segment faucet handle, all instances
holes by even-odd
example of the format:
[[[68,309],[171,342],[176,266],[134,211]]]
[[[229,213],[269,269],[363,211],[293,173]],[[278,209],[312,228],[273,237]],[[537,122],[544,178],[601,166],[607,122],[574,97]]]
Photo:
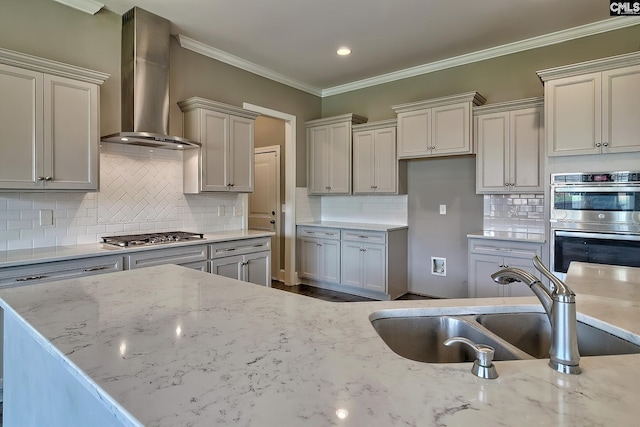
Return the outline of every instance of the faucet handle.
[[[494,364],[492,363],[495,352],[494,348],[490,346],[482,344],[477,344],[471,340],[460,336],[455,336],[444,341],[444,345],[449,346],[455,343],[462,343],[471,347],[476,352],[476,359],[471,370],[473,374],[481,378],[490,379],[494,379],[498,377],[498,374]]]
[[[551,296],[555,299],[562,302],[575,302],[575,293],[563,282],[559,279],[550,271],[546,268],[537,255],[534,255],[532,260],[535,268],[547,278],[548,278],[553,285]]]

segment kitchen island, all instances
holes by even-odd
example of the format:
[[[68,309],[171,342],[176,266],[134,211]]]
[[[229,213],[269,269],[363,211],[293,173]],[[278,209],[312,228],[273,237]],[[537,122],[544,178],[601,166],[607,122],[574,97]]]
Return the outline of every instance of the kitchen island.
[[[332,303],[170,265],[9,289],[0,291],[1,304],[5,311],[5,426],[53,425],[244,426],[392,426],[635,425],[640,414],[637,398],[640,392],[640,355],[585,357],[581,360],[582,375],[559,374],[547,366],[548,360],[496,361],[499,379],[481,380],[470,373],[471,363],[427,364],[404,359],[391,351],[369,323],[369,314],[387,308],[425,307],[437,314],[500,312],[507,306],[516,311],[543,311],[536,297],[452,300]],[[603,297],[597,284],[625,287],[640,286],[640,270],[607,266],[590,267],[574,263],[566,281],[577,290],[578,318],[604,328],[616,325],[628,331],[627,338],[640,344],[640,301],[638,295]],[[581,282],[588,292],[581,293]]]

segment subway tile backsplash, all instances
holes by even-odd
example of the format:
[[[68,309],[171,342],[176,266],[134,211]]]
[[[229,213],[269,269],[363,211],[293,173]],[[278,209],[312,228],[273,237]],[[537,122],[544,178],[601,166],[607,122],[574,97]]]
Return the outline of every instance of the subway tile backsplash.
[[[73,193],[41,192],[0,193],[0,250],[26,249],[59,245],[66,245],[98,242],[101,236],[156,231],[180,230],[204,233],[242,228],[246,196],[222,193],[189,195],[182,194],[182,152],[176,151],[102,143],[100,157],[100,191],[96,193]],[[53,210],[54,226],[40,226],[39,210]],[[225,206],[224,215],[218,216],[219,205]]]
[[[503,231],[526,232],[535,232],[544,233],[545,228],[544,211],[544,194],[492,194],[484,196],[483,228],[486,230]]]

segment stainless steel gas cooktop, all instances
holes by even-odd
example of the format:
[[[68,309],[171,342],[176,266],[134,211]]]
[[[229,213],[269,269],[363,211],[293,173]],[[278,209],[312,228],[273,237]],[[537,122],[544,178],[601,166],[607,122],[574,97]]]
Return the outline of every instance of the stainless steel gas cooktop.
[[[152,233],[119,236],[112,236],[102,237],[104,243],[116,246],[124,247],[141,246],[188,241],[196,240],[204,238],[203,234],[177,231],[170,232]]]

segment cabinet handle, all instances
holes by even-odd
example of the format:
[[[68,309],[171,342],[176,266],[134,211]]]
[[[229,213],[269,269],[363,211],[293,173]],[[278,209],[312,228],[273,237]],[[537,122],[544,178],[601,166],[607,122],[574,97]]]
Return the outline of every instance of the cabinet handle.
[[[235,248],[228,248],[224,249],[225,252],[234,251],[237,249]]]
[[[256,248],[265,246],[265,244],[257,244],[259,245],[255,245],[252,247]]]
[[[328,236],[334,236],[337,234],[333,233],[329,233],[325,232],[324,234]]]
[[[247,262],[242,262],[241,265],[244,266],[248,265],[249,263],[249,261],[245,261]]]
[[[49,276],[43,275],[39,275],[37,276],[32,276],[16,279],[16,282],[21,282],[35,280],[46,278]]]
[[[509,252],[510,252],[513,250],[509,248],[495,248],[496,251]]]
[[[320,243],[316,243],[317,246],[322,246],[322,244]]]
[[[42,176],[38,176],[37,179],[39,181],[44,181],[45,179],[46,178]]]
[[[111,268],[110,266],[101,266],[99,267],[95,267],[87,268],[82,271],[86,272],[89,272],[105,270]]]
[[[602,146],[607,147],[608,146],[608,142],[604,142],[603,141]]]
[[[46,181],[51,181],[54,179],[50,176],[47,176],[43,179]]]
[[[357,237],[359,238],[368,239],[369,237],[370,236],[362,235],[358,235]]]
[[[595,145],[596,147],[600,147],[602,144],[599,142],[598,141]]]

